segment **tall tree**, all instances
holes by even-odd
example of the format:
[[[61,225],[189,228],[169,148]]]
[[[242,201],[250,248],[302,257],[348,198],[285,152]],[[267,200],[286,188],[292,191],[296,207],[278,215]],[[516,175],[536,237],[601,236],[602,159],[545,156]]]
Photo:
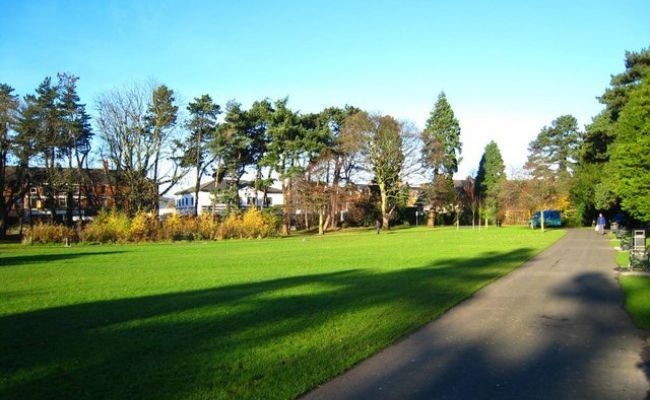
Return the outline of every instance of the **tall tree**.
[[[568,191],[567,186],[570,178],[575,170],[579,156],[579,151],[583,138],[583,134],[578,127],[577,120],[572,115],[563,115],[552,121],[551,126],[544,126],[537,137],[529,145],[529,149],[528,166],[534,176],[546,176],[550,174],[555,177],[562,190]]]
[[[90,123],[90,118],[85,109],[85,104],[81,103],[77,91],[77,85],[78,77],[66,74],[58,74],[59,106],[60,110],[62,143],[60,153],[67,162],[67,170],[63,170],[61,174],[66,196],[66,223],[70,226],[73,222],[73,214],[75,207],[79,216],[81,216],[81,186],[87,190],[93,185],[88,172],[88,157],[91,150],[91,142],[93,135]]]
[[[217,120],[218,116],[221,112],[221,107],[213,102],[212,98],[208,94],[204,94],[200,97],[198,97],[188,104],[187,109],[190,114],[190,118],[186,125],[189,134],[184,144],[184,155],[181,162],[183,166],[193,168],[195,173],[195,181],[194,186],[195,194],[194,198],[198,199],[202,177],[206,174],[208,168],[216,158],[211,148],[212,143],[215,139],[216,131],[218,124]],[[198,215],[198,201],[194,201],[194,216]]]
[[[575,204],[584,222],[591,222],[596,216],[599,210],[614,208],[618,208],[618,200],[606,176],[602,172],[609,161],[611,147],[615,140],[617,131],[616,124],[623,109],[627,103],[631,92],[639,85],[650,69],[650,49],[644,49],[638,52],[625,52],[625,71],[611,77],[610,86],[598,100],[606,107],[600,114],[596,116],[586,130],[584,142],[581,149],[580,162],[571,189],[572,200]]]
[[[160,85],[153,89],[146,117],[147,124],[152,136],[151,139],[153,150],[153,164],[152,177],[153,181],[157,183],[155,187],[156,193],[156,198],[163,196],[179,181],[184,172],[181,172],[179,163],[175,162],[170,163],[164,167],[166,171],[162,172],[164,158],[174,159],[176,147],[165,148],[165,143],[174,143],[173,130],[176,125],[178,116],[178,107],[175,103],[175,99],[174,92],[165,85]],[[154,211],[158,213],[158,202],[155,202]]]
[[[8,177],[9,172],[7,168],[15,145],[16,129],[20,116],[18,95],[14,94],[14,89],[6,84],[0,82],[0,187],[3,188],[3,194],[0,198],[0,239],[5,239],[7,230],[7,219],[9,212],[14,204],[20,197],[20,185],[16,185],[15,173]]]
[[[247,119],[250,129],[248,135],[250,139],[250,145],[251,161],[254,166],[255,171],[254,194],[257,199],[259,191],[262,191],[262,205],[267,204],[268,196],[268,190],[274,182],[271,174],[273,170],[265,161],[270,139],[268,131],[271,121],[271,117],[273,110],[271,103],[268,99],[259,101],[255,101],[247,112]],[[267,175],[263,175],[266,167]]]
[[[528,192],[538,207],[543,210],[550,207],[565,208],[568,201],[571,179],[575,171],[583,136],[577,126],[577,121],[572,115],[564,115],[554,120],[551,125],[543,127],[538,135],[529,145],[529,154],[525,167],[535,185]],[[543,214],[542,212],[542,228],[544,227]]]
[[[299,162],[304,150],[303,141],[305,130],[299,114],[288,107],[288,97],[274,102],[270,115],[267,133],[268,137],[267,151],[262,162],[278,175],[282,182],[282,189],[284,196],[282,234],[289,234],[293,212],[292,185],[294,176],[303,172]]]
[[[319,123],[329,134],[326,140],[328,144],[326,151],[323,155],[326,162],[324,181],[331,186],[328,205],[329,213],[324,224],[326,228],[329,224],[335,230],[339,221],[345,192],[342,186],[349,183],[352,172],[358,169],[357,158],[362,143],[353,136],[349,135],[343,129],[346,119],[362,110],[351,106],[345,106],[344,108],[330,107],[323,110],[319,117]]]
[[[616,125],[616,138],[612,146],[610,159],[606,175],[609,186],[621,201],[621,206],[628,214],[642,222],[650,222],[650,73],[643,78],[640,84],[628,93],[628,101],[622,109]]]
[[[506,179],[504,162],[497,144],[492,140],[486,146],[484,152],[480,161],[475,184],[476,195],[485,211],[487,221],[488,217],[492,217],[496,222],[499,214],[499,204],[498,199],[501,186]]]
[[[401,177],[402,169],[404,164],[403,141],[402,137],[403,131],[403,124],[390,116],[370,115],[364,111],[355,114],[346,120],[345,129],[350,130],[349,135],[361,134],[364,139],[362,151],[367,165],[373,175],[380,192],[380,209],[382,217],[382,225],[386,230],[389,226],[390,218],[404,192]]]
[[[447,204],[443,203],[454,197],[453,188],[453,180],[451,186],[449,182],[453,179],[453,174],[457,172],[463,145],[460,140],[460,125],[444,93],[441,92],[429,117],[422,133],[422,164],[432,172],[432,183],[429,189],[430,210],[429,225],[434,226],[437,212],[444,208]]]
[[[45,186],[46,205],[53,219],[55,217],[61,195],[65,195],[66,213],[66,223],[72,224],[74,193],[83,179],[81,172],[90,150],[91,133],[89,116],[85,110],[85,105],[80,103],[76,88],[77,76],[65,74],[57,74],[58,81],[55,85],[50,77],[46,77],[36,90],[36,93],[25,96],[25,107],[22,113],[23,117],[19,126],[21,134],[29,143],[34,153],[39,156],[33,160],[45,170]]]
[[[155,168],[161,154],[170,154],[169,160],[175,161],[179,159],[173,155],[175,139],[164,133],[165,129],[169,129],[174,109],[171,91],[135,85],[121,90],[115,90],[104,93],[98,97],[96,106],[98,112],[97,125],[103,145],[103,154],[112,164],[116,173],[112,175],[113,179],[112,185],[116,188],[116,204],[120,207],[127,206],[130,215],[140,211],[154,211],[158,203],[159,186],[162,184],[173,185],[182,178],[182,173],[162,174]]]

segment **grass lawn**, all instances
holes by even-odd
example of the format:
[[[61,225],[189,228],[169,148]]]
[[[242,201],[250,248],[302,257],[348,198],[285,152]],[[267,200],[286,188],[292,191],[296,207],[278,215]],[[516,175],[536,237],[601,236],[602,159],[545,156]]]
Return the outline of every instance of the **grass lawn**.
[[[618,278],[625,293],[626,300],[625,307],[632,317],[638,327],[650,331],[650,276],[640,276],[629,275]]]
[[[482,287],[519,266],[563,235],[563,230],[538,231],[522,228],[471,230],[413,228],[376,234],[370,231],[255,241],[242,241],[60,247],[30,247],[0,244],[0,399],[140,398],[165,399],[191,398],[293,399],[435,318]]]

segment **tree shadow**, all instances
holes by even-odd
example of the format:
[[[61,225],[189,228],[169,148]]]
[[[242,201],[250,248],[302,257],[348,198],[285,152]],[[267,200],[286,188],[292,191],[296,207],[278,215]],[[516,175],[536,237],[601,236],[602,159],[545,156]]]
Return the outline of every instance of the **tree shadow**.
[[[520,249],[509,252],[493,252],[474,258],[459,257],[399,271],[381,272],[354,268],[341,272],[309,275],[183,292],[132,298],[109,300],[44,309],[0,318],[0,398],[37,398],[58,399],[81,398],[145,398],[168,399],[202,396],[214,398],[259,398],[261,393],[272,393],[279,398],[292,398],[359,361],[344,358],[350,344],[329,325],[334,318],[374,309],[386,304],[399,303],[404,312],[413,313],[414,318],[403,322],[394,333],[393,341],[440,315],[431,309],[447,310],[472,295],[475,290],[504,274],[499,266],[530,259],[532,249]],[[286,355],[279,349],[275,366],[241,380],[243,370],[256,362],[256,347],[272,346],[283,341],[306,341],[300,352]],[[49,261],[84,255],[84,253],[12,257],[14,265],[45,260]],[[305,382],[301,389],[277,387],[277,378],[289,374]],[[305,332],[331,328],[324,343],[313,343],[304,338]],[[298,360],[320,358],[324,361],[312,370],[291,368]],[[354,333],[365,338],[373,338],[377,333],[370,329]],[[308,293],[297,290],[306,285],[315,285],[321,289]],[[389,344],[379,342],[367,351],[368,355]],[[341,355],[341,360],[327,360],[333,349]]]
[[[495,332],[477,330],[470,335],[470,340],[441,337],[434,330],[416,333],[408,339],[422,344],[414,349],[414,345],[391,348],[384,358],[397,361],[365,380],[360,379],[340,399],[477,399],[638,399],[647,388],[647,382],[640,386],[638,380],[629,379],[630,369],[638,368],[647,371],[647,365],[629,363],[629,370],[621,370],[616,358],[622,351],[634,352],[643,347],[641,337],[629,334],[629,319],[621,318],[621,294],[619,288],[603,273],[583,273],[551,294],[573,311],[570,318],[554,313],[539,315],[519,335],[506,335],[512,342],[502,343]],[[502,330],[516,329],[517,321],[504,321]],[[322,398],[318,392],[308,393],[305,399]],[[355,377],[346,377],[346,382]]]
[[[123,253],[125,251],[106,251],[104,252],[74,252],[58,253],[21,255],[11,256],[4,256],[0,258],[0,268],[5,267],[9,267],[29,264],[44,263],[64,260],[68,260],[86,256],[107,255],[113,255]]]

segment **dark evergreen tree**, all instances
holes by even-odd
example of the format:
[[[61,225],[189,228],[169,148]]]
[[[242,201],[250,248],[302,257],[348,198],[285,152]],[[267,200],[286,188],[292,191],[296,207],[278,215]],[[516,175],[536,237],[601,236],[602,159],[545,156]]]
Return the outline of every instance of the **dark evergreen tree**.
[[[480,161],[475,183],[476,196],[480,203],[486,217],[491,217],[496,221],[499,214],[499,208],[498,199],[502,183],[506,180],[505,167],[502,156],[497,144],[493,140],[486,145],[484,152]]]
[[[583,223],[590,223],[596,216],[600,210],[619,208],[619,201],[609,181],[602,179],[608,177],[603,172],[610,159],[611,147],[616,138],[617,132],[616,124],[623,109],[627,103],[631,91],[641,84],[643,77],[647,75],[650,68],[650,49],[644,49],[638,52],[625,52],[625,69],[622,73],[612,76],[610,86],[599,99],[601,103],[605,105],[605,109],[593,119],[592,123],[587,127],[584,140],[580,152],[580,160],[571,187],[571,198]]]
[[[438,212],[446,208],[449,204],[441,203],[447,201],[447,199],[454,198],[453,185],[447,183],[453,179],[453,174],[457,172],[463,145],[460,140],[460,125],[444,93],[440,93],[421,136],[422,142],[422,162],[425,167],[432,172],[432,183],[428,189],[430,205],[429,225],[433,226]]]
[[[151,141],[153,164],[151,175],[152,181],[156,182],[154,195],[156,199],[168,193],[171,189],[186,174],[179,163],[179,158],[175,153],[178,149],[174,144],[166,147],[166,143],[175,143],[173,133],[178,119],[178,107],[175,103],[174,92],[165,85],[161,85],[153,89],[146,117],[147,129],[151,134]],[[154,201],[154,211],[158,212],[158,201]],[[171,161],[166,163],[163,161]]]
[[[190,118],[186,125],[189,135],[184,144],[184,155],[182,161],[182,166],[194,168],[195,174],[195,196],[194,198],[198,200],[201,182],[202,177],[206,174],[208,167],[213,163],[215,156],[211,148],[212,143],[215,137],[218,124],[217,118],[221,112],[221,107],[213,102],[212,98],[208,94],[204,94],[188,104],[187,109],[190,114]],[[198,215],[198,201],[195,201],[194,206],[194,215]]]
[[[21,183],[17,175],[20,171],[11,171],[7,168],[12,158],[18,159],[17,145],[16,138],[17,133],[15,129],[20,118],[19,101],[18,95],[14,94],[14,89],[6,84],[0,82],[0,187],[3,188],[3,194],[0,198],[0,239],[5,239],[7,230],[7,218],[12,207],[18,199],[22,196],[21,187]]]

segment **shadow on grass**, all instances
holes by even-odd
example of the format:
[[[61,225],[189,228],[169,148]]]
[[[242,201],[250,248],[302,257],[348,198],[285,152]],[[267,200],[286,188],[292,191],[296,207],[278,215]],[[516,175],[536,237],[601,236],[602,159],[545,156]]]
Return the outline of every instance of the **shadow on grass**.
[[[502,266],[523,262],[532,256],[532,250],[522,249],[510,252],[492,252],[477,258],[454,258],[410,269],[383,273],[352,269],[338,273],[309,275],[238,285],[136,298],[109,300],[34,311],[0,318],[0,399],[135,398],[174,399],[184,397],[237,398],[260,398],[272,393],[279,398],[293,398],[359,360],[346,358],[346,353],[357,345],[346,336],[338,340],[330,322],[342,315],[367,311],[386,304],[400,303],[401,309],[413,316],[392,329],[389,340],[393,341],[438,316],[511,268]],[[304,346],[293,354],[277,354],[277,365],[252,366],[256,361],[256,348],[281,342],[305,340]],[[39,261],[38,256],[53,260],[83,255],[74,254],[10,257],[14,264]],[[302,336],[321,327],[329,332],[320,344]],[[367,341],[378,333],[370,329],[354,334]],[[300,290],[305,284],[323,289],[305,293]],[[319,364],[304,368],[303,360],[320,360]],[[378,343],[366,351],[370,354],[389,343]],[[285,387],[283,383],[294,380],[305,382],[297,386]],[[376,323],[377,330],[385,329],[382,323]]]
[[[0,257],[0,268],[30,264],[43,263],[50,262],[73,259],[86,256],[107,255],[113,255],[123,253],[125,251],[108,251],[104,252],[74,252],[42,254],[37,254],[9,256]]]

